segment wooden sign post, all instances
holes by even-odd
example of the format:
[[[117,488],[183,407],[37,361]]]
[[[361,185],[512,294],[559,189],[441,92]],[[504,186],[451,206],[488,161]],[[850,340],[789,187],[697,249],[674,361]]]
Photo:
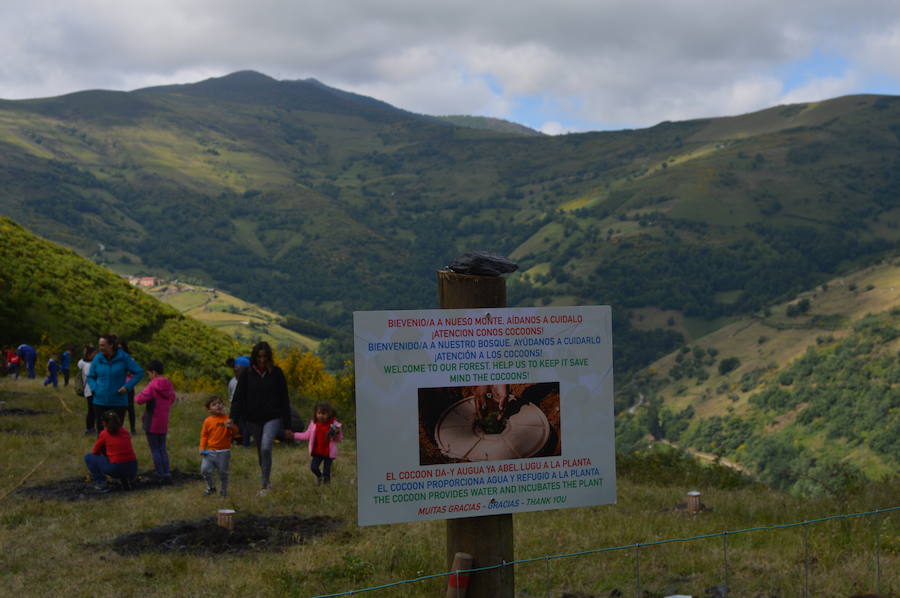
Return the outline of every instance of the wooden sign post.
[[[487,567],[514,561],[513,517],[511,513],[470,518],[447,519],[447,567],[451,569],[456,552],[467,553],[473,557],[473,568]],[[506,282],[502,277],[459,274],[445,270],[437,271],[438,281],[439,307],[443,309],[495,308],[506,307]],[[514,571],[512,565],[472,574],[466,598],[514,598]]]

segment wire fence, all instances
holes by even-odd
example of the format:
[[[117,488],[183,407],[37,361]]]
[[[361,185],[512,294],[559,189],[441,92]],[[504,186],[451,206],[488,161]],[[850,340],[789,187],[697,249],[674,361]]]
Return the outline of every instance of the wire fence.
[[[549,567],[550,561],[610,552],[634,550],[635,596],[641,596],[643,592],[641,580],[641,549],[668,544],[683,543],[718,538],[722,538],[723,576],[723,585],[728,588],[732,569],[728,554],[728,538],[745,533],[770,531],[803,527],[803,563],[802,594],[803,598],[810,598],[810,573],[811,565],[809,531],[809,526],[823,522],[881,515],[900,510],[900,505],[870,511],[828,516],[800,522],[753,527],[744,529],[724,531],[681,538],[674,538],[573,552],[520,559],[490,566],[444,572],[336,593],[317,595],[311,598],[334,598],[390,589],[444,577],[457,576],[543,562]],[[876,594],[882,593],[881,546],[881,518],[877,518],[875,531],[874,570],[873,586]],[[548,568],[548,583],[546,596],[550,597],[549,570]]]

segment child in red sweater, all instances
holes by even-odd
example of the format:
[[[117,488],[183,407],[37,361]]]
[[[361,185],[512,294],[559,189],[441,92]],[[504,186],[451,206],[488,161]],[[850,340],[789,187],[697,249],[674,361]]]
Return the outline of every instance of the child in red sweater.
[[[129,489],[137,474],[138,467],[137,460],[131,441],[131,436],[127,430],[121,427],[121,420],[115,412],[110,410],[103,413],[101,420],[103,428],[98,437],[90,453],[86,454],[84,459],[94,482],[94,490],[103,493],[109,492],[110,488],[107,481],[106,476],[120,480],[124,488]]]
[[[293,435],[295,440],[307,440],[311,457],[310,469],[316,477],[319,484],[330,483],[332,464],[337,455],[337,442],[343,441],[342,424],[336,420],[334,409],[326,401],[315,404],[314,417],[305,432],[298,432]]]
[[[227,493],[229,474],[230,450],[233,438],[239,430],[236,425],[228,423],[229,418],[226,412],[224,403],[220,397],[212,396],[205,403],[206,409],[210,415],[204,420],[201,430],[199,450],[203,458],[201,466],[201,474],[206,482],[205,496],[215,495],[214,471],[219,470],[221,497],[226,497]]]

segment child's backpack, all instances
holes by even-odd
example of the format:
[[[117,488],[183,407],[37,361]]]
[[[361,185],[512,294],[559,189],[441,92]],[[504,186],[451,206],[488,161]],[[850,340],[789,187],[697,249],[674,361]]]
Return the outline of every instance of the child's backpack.
[[[74,378],[74,390],[76,395],[79,396],[84,397],[85,387],[85,382],[83,372],[80,366]]]

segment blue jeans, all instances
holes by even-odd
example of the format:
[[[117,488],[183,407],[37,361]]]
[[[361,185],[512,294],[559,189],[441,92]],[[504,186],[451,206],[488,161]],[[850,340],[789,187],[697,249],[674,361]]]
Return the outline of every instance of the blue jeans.
[[[230,451],[221,451],[217,452],[212,452],[204,456],[201,465],[201,474],[206,482],[208,488],[215,488],[214,475],[214,471],[218,469],[220,480],[220,491],[222,496],[227,496],[229,475]]]
[[[95,482],[100,483],[105,482],[107,474],[114,479],[131,480],[135,478],[137,474],[138,465],[136,460],[123,463],[110,463],[106,456],[89,453],[83,458]]]
[[[162,477],[166,477],[171,475],[169,462],[169,458],[166,446],[166,440],[167,434],[147,433],[147,438],[150,451],[157,475]]]
[[[272,452],[275,439],[279,436],[282,429],[281,419],[272,419],[258,426],[259,435],[257,441],[258,457],[261,473],[261,483],[263,487],[269,487],[270,476],[272,467]]]

